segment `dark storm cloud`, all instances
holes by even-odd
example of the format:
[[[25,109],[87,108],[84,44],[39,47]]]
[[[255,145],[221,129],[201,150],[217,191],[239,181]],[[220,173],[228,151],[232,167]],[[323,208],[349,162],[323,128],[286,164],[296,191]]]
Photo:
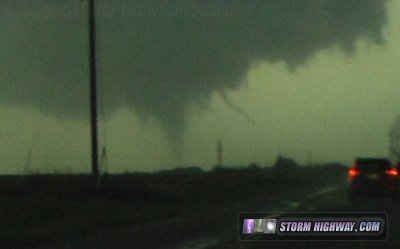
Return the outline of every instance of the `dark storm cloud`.
[[[253,63],[262,61],[286,63],[293,70],[322,49],[337,45],[347,52],[353,52],[356,41],[361,38],[378,43],[383,42],[382,29],[386,21],[385,0],[281,0],[259,1],[147,1],[97,1],[98,19],[98,51],[99,83],[105,94],[104,99],[108,115],[120,107],[128,107],[144,118],[151,116],[158,119],[168,135],[175,144],[180,144],[185,126],[185,113],[192,104],[207,105],[213,92],[220,92],[227,104],[245,115],[242,109],[235,107],[226,96],[226,92],[240,87],[247,72]],[[79,118],[88,118],[88,84],[86,12],[85,1],[21,1],[1,1],[0,35],[0,98],[1,104],[31,107],[58,117]]]

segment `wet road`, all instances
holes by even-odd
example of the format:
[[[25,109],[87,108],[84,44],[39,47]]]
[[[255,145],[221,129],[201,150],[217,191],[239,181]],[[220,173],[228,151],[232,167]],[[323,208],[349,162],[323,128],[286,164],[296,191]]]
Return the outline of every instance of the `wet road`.
[[[138,225],[111,232],[98,233],[81,241],[69,241],[61,242],[57,245],[42,247],[46,249],[55,248],[112,248],[121,249],[130,248],[141,249],[150,248],[155,249],[159,248],[172,249],[214,249],[237,248],[251,249],[266,248],[322,248],[326,249],[333,248],[337,249],[346,248],[381,248],[396,249],[400,243],[400,217],[399,213],[400,203],[389,200],[377,199],[365,199],[355,204],[348,201],[346,188],[342,186],[332,186],[309,193],[300,193],[283,194],[277,199],[259,198],[243,203],[232,203],[224,210],[210,210],[187,217],[180,217],[162,220],[154,224]],[[267,241],[259,242],[239,241],[237,234],[237,214],[244,211],[285,212],[289,211],[308,212],[312,211],[329,212],[374,211],[382,211],[387,213],[389,224],[389,235],[387,241],[331,241],[327,242],[321,241]],[[170,237],[176,237],[180,239],[171,240]]]
[[[344,187],[330,190],[324,194],[318,194],[311,198],[307,198],[302,202],[297,204],[295,208],[289,209],[292,211],[297,211],[301,212],[306,211],[335,212],[386,212],[388,216],[388,223],[389,227],[388,238],[386,241],[265,241],[261,242],[247,241],[239,241],[236,239],[225,239],[211,245],[201,248],[213,249],[236,248],[254,249],[269,248],[294,248],[298,249],[307,248],[321,248],[328,249],[333,248],[337,249],[354,248],[365,248],[376,249],[383,248],[392,249],[399,248],[400,242],[400,203],[390,200],[371,198],[362,199],[356,202],[348,202],[346,190]]]

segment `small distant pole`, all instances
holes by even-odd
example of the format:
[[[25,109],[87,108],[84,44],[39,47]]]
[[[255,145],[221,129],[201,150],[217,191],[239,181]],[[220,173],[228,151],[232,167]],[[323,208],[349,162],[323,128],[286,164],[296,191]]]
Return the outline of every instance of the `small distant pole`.
[[[100,172],[96,183],[96,188],[99,189],[101,184],[102,184],[103,178],[105,176],[108,174],[108,165],[107,158],[106,147],[104,146],[102,146],[100,160],[100,167],[101,175]]]
[[[97,187],[99,177],[98,156],[98,145],[97,122],[97,105],[96,72],[96,40],[95,9],[94,0],[88,0],[89,30],[89,52],[90,74],[90,103],[91,125],[91,146],[92,168],[92,175],[94,179],[95,185]]]
[[[312,165],[313,155],[312,151],[311,150],[307,152],[308,158],[308,165],[311,166]]]
[[[103,173],[108,173],[108,163],[107,156],[106,147],[104,146],[102,146],[101,155],[101,164]]]
[[[28,152],[27,157],[26,155],[25,166],[25,173],[28,174],[32,173],[31,165],[32,157],[32,151],[31,148]]]
[[[222,167],[223,165],[223,154],[222,141],[223,140],[219,139],[217,141],[217,166]]]

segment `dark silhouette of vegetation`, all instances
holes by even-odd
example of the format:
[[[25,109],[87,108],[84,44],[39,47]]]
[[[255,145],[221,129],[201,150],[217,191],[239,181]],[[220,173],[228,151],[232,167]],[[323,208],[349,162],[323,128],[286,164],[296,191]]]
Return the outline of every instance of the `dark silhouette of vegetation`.
[[[192,175],[205,173],[201,167],[197,166],[192,166],[190,167],[180,167],[173,169],[164,170],[156,172],[156,174],[167,175]]]
[[[281,156],[278,156],[276,161],[273,167],[272,168],[272,172],[274,175],[281,176],[294,176],[299,173],[299,169],[300,167],[294,160],[290,158],[286,158]]]

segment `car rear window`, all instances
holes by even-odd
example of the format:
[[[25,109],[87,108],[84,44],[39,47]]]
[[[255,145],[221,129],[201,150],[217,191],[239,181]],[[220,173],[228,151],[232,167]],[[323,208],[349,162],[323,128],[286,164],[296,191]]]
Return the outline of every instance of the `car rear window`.
[[[380,170],[386,170],[391,168],[391,165],[389,161],[381,160],[361,160],[357,162],[357,168],[361,170],[369,171]]]

